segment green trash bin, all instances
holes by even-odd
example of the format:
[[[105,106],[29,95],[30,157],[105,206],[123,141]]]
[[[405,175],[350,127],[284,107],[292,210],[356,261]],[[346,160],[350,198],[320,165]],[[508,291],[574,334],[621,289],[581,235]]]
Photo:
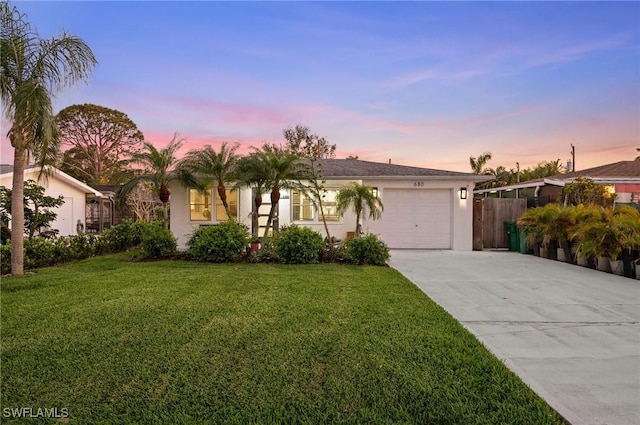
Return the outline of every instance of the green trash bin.
[[[516,252],[520,250],[519,243],[518,230],[514,220],[509,220],[508,221],[504,221],[504,225],[507,236],[508,251]]]

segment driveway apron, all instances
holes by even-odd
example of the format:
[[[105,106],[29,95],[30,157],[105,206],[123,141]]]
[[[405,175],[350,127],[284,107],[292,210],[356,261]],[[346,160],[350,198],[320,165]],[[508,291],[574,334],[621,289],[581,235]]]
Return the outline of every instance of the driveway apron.
[[[497,251],[471,252],[392,250],[390,265],[398,270],[453,316],[539,395],[573,425],[640,425],[640,281],[520,253]]]

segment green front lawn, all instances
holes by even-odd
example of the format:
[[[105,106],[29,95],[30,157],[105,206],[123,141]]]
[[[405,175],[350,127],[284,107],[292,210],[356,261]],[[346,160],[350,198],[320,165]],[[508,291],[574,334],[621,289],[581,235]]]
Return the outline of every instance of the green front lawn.
[[[8,418],[8,408],[30,407],[35,416],[38,408],[67,409],[70,423],[239,424],[349,423],[354,424],[559,424],[561,419],[456,321],[392,268],[334,265],[293,266],[256,264],[200,264],[177,262],[128,263],[126,253],[49,268],[23,278],[6,278],[1,281],[1,423],[25,423]]]

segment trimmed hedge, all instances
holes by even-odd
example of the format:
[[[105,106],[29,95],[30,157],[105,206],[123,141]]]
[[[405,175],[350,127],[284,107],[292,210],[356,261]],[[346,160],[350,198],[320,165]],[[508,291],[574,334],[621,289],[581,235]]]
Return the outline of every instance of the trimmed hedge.
[[[195,230],[187,244],[189,248],[189,253],[194,260],[205,262],[215,262],[217,263],[230,261],[238,257],[245,252],[249,240],[247,227],[234,221],[227,221],[214,226],[201,227]]]
[[[317,232],[305,227],[300,227],[293,225],[282,230],[279,235],[275,240],[274,250],[278,258],[283,262],[291,264],[308,264],[319,263],[325,246],[322,236]]]
[[[386,265],[386,263],[390,257],[389,249],[385,243],[374,234],[368,234],[368,235],[357,238],[350,239],[344,243],[345,253],[346,260],[353,264]]]
[[[81,234],[67,237],[47,238],[36,237],[24,240],[24,270],[46,267],[103,254],[123,251],[138,245],[142,242],[143,228],[152,224],[126,220],[104,231],[101,235]],[[0,252],[0,273],[3,275],[11,273],[11,244],[2,245]],[[149,240],[149,244],[153,243]]]

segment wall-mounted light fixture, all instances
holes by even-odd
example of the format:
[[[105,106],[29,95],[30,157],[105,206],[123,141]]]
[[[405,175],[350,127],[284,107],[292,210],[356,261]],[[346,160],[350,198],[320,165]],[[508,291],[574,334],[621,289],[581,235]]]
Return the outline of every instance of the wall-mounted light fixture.
[[[468,193],[467,188],[465,187],[461,187],[460,190],[460,199],[467,199]]]
[[[372,187],[372,193],[374,197],[374,198],[378,197],[378,188],[376,187]]]

